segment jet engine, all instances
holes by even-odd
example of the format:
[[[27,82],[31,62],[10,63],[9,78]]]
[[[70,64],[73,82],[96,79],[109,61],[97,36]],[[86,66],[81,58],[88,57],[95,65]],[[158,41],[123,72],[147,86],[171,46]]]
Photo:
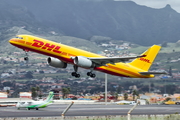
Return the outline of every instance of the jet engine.
[[[50,57],[47,59],[48,64],[51,66],[58,68],[66,68],[67,67],[67,63],[64,62],[56,58]]]
[[[93,67],[94,64],[93,63],[91,60],[85,57],[81,56],[76,56],[74,59],[74,64],[78,66],[86,68],[90,68]]]

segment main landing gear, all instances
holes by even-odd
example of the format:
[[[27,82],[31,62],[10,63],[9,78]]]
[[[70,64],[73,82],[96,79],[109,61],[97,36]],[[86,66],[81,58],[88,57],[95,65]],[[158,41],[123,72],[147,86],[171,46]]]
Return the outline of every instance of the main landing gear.
[[[74,66],[76,65],[72,66],[74,67],[74,71],[76,72],[72,72],[71,75],[76,77],[77,78],[81,77],[79,76],[81,75],[77,73],[78,69],[78,66]]]
[[[94,78],[97,76],[93,73],[92,73],[94,69],[94,68],[89,69],[92,71],[88,72],[87,71],[87,76],[91,76],[89,77]]]
[[[72,72],[71,75],[77,78],[81,77],[79,76],[81,75],[77,73],[78,69],[78,66],[74,66],[76,65],[72,66],[74,67],[74,71],[76,72]],[[92,73],[93,69],[92,68],[90,72],[87,72],[87,76],[92,77],[90,78],[95,78],[96,76],[96,74]]]
[[[77,78],[81,77],[79,76],[81,75],[75,72],[72,72],[71,75],[76,77]]]
[[[93,78],[97,77],[95,76],[97,75],[91,72],[87,72],[87,76],[89,76]]]

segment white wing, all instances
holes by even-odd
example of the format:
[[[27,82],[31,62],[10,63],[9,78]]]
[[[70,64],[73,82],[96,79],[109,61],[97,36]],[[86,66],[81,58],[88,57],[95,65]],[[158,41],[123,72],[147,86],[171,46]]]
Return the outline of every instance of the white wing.
[[[103,66],[109,63],[112,64],[114,64],[120,62],[126,62],[130,60],[131,59],[139,58],[142,57],[146,57],[143,55],[139,56],[135,56],[125,57],[112,57],[98,58],[88,57],[88,59],[89,59],[95,63],[96,65]]]

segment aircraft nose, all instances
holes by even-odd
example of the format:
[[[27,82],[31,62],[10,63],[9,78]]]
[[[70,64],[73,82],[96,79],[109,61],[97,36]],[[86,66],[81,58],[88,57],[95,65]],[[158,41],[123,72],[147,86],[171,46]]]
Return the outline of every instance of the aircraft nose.
[[[13,44],[15,41],[18,41],[15,39],[11,39],[10,38],[9,43]]]
[[[20,105],[18,102],[15,106],[15,107],[19,107]]]

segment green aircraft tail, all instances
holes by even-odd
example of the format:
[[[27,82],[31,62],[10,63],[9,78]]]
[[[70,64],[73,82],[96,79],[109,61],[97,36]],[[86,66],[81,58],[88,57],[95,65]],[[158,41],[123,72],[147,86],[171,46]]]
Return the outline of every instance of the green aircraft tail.
[[[49,92],[49,93],[48,97],[43,101],[48,102],[49,102],[53,100],[54,94],[53,92]]]

